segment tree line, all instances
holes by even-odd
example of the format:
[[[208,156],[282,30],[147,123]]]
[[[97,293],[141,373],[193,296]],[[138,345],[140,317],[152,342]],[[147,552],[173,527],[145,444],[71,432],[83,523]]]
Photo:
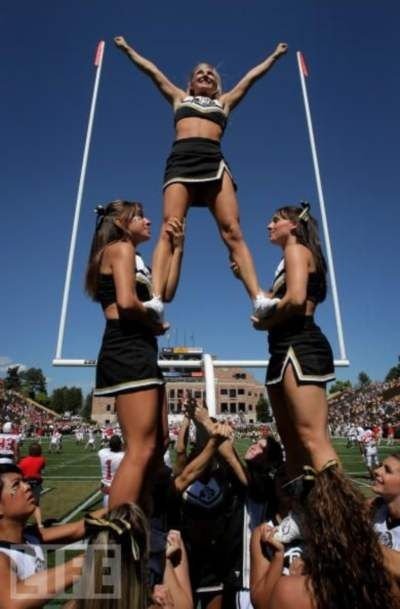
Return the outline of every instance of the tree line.
[[[329,393],[331,394],[349,389],[360,389],[365,388],[372,383],[371,379],[365,371],[361,371],[358,376],[358,381],[353,385],[350,380],[343,381],[339,380],[335,381],[329,388]],[[400,363],[395,366],[391,367],[385,377],[384,382],[389,382],[400,378]]]
[[[19,366],[13,366],[8,368],[4,383],[5,390],[13,390],[28,398],[34,400],[40,404],[53,410],[58,413],[62,414],[66,412],[73,414],[78,414],[86,418],[90,417],[91,403],[91,393],[84,398],[81,388],[75,386],[69,387],[65,386],[54,389],[50,395],[48,394],[46,377],[40,368],[33,368],[23,369]]]

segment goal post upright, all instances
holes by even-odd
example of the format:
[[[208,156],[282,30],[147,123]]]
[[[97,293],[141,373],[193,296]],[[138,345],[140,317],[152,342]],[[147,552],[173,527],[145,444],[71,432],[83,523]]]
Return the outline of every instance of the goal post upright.
[[[55,357],[56,360],[61,360],[65,328],[72,273],[76,244],[83,193],[88,159],[97,99],[103,60],[105,43],[104,41],[100,41],[97,46],[94,63],[96,68],[96,72],[91,103],[87,130],[77,194],[75,206],[75,210],[68,257],[61,311]]]

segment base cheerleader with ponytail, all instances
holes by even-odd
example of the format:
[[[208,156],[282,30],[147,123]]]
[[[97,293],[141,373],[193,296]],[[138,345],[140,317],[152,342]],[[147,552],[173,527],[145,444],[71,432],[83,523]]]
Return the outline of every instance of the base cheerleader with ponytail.
[[[319,239],[316,220],[311,216],[309,203],[303,203],[298,206],[285,206],[278,209],[273,215],[268,225],[269,240],[272,244],[280,246],[283,251],[283,257],[276,270],[272,287],[269,293],[270,301],[270,314],[265,320],[253,319],[254,327],[259,330],[268,330],[270,358],[266,379],[267,388],[280,436],[285,446],[289,476],[294,479],[300,475],[305,464],[320,470],[328,460],[337,458],[329,438],[327,426],[328,407],[325,389],[326,383],[334,379],[334,367],[332,350],[326,338],[314,320],[314,314],[318,304],[324,300],[326,295],[326,265]]]

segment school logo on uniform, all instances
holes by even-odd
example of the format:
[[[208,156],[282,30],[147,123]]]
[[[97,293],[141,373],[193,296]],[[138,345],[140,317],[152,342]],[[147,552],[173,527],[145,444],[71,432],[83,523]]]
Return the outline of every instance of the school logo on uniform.
[[[215,478],[211,478],[206,485],[198,480],[189,486],[183,495],[184,500],[192,504],[208,509],[213,508],[220,504],[223,498],[223,494],[220,486]]]
[[[388,548],[392,549],[393,547],[393,539],[392,535],[390,531],[387,531],[383,532],[378,532],[378,538],[380,543]]]

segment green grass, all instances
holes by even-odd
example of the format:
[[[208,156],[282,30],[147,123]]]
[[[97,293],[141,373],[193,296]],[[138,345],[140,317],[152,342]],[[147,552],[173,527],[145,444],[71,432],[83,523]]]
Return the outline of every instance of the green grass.
[[[41,505],[44,518],[63,518],[92,494],[99,488],[100,468],[97,451],[85,450],[84,445],[77,445],[74,438],[66,436],[63,442],[63,448],[61,453],[48,453],[49,442],[45,439],[42,445],[43,453],[47,460],[47,466],[44,472],[44,480],[43,487],[49,490],[42,496]],[[358,447],[346,448],[346,440],[334,440],[335,447],[346,470],[354,480],[358,484],[368,493],[369,478]],[[394,446],[387,446],[384,442],[379,448],[379,455],[381,460],[399,447],[400,443]],[[249,444],[249,440],[237,440],[236,446],[239,453],[242,457]],[[29,443],[27,440],[22,448],[22,455],[27,453]]]
[[[61,519],[66,516],[85,500],[99,489],[100,473],[100,466],[97,451],[84,450],[84,445],[76,445],[74,438],[66,436],[63,441],[62,453],[50,453],[48,440],[42,441],[42,450],[47,462],[43,475],[43,487],[45,491],[41,499],[42,518],[56,518]],[[27,453],[30,441],[26,440],[21,450],[22,456]]]
[[[47,466],[44,472],[44,479],[43,488],[49,489],[43,496],[41,502],[43,518],[63,518],[74,512],[74,519],[82,516],[79,506],[99,488],[100,474],[100,466],[97,451],[85,450],[84,445],[77,445],[74,438],[66,436],[63,442],[63,448],[61,453],[49,453],[49,444],[47,439],[42,442],[43,454],[47,460]],[[361,488],[368,497],[371,493],[369,489],[370,482],[368,473],[364,464],[358,447],[346,448],[346,441],[338,439],[333,442],[346,471]],[[384,442],[379,448],[379,456],[381,460],[396,450],[400,450],[400,442],[388,447]],[[242,457],[250,443],[250,440],[237,440],[236,445],[238,452]],[[61,601],[54,600],[51,604],[46,605],[47,609],[60,606]],[[26,441],[21,451],[23,455],[27,453],[29,441]],[[100,500],[93,502],[93,507],[100,507]]]

